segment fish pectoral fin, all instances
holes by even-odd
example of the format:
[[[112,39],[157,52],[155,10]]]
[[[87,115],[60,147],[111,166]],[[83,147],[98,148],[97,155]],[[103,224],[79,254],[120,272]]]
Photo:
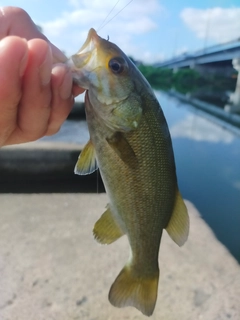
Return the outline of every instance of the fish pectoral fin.
[[[124,233],[118,225],[116,221],[114,220],[113,215],[108,205],[107,209],[102,215],[99,220],[95,223],[93,231],[94,236],[97,241],[102,244],[110,244],[118,239],[122,236],[124,235]]]
[[[137,163],[138,163],[136,155],[134,151],[131,146],[127,140],[121,132],[117,132],[110,138],[105,139],[107,140],[107,141],[110,146],[121,159],[124,163],[125,163],[130,167],[136,167]]]
[[[155,274],[145,276],[144,274],[140,276],[136,275],[134,269],[131,264],[127,264],[122,270],[112,285],[110,289],[109,296],[109,300],[112,305],[120,308],[127,306],[132,306],[140,310],[143,314],[147,316],[151,316],[154,310],[156,302],[158,289],[159,273],[157,269]]]
[[[188,237],[189,231],[189,218],[186,206],[179,191],[177,190],[174,208],[173,213],[169,222],[166,228],[166,230],[174,242],[180,246],[182,246],[186,241]]]
[[[96,159],[95,154],[95,150],[91,141],[90,139],[83,149],[81,153],[75,166],[74,173],[80,175],[85,175],[93,173],[98,168]]]

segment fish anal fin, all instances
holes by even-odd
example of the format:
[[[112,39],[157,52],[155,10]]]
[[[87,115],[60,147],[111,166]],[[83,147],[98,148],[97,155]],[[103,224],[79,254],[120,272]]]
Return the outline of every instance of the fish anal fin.
[[[77,162],[75,166],[74,173],[80,175],[85,175],[93,173],[98,168],[96,159],[95,154],[95,150],[91,141],[90,139],[81,152]]]
[[[110,244],[118,239],[122,236],[124,235],[124,233],[118,225],[116,221],[114,219],[111,211],[108,205],[107,209],[102,215],[99,220],[95,223],[93,231],[94,236],[97,241],[102,244]]]
[[[127,140],[121,132],[117,132],[111,137],[106,139],[108,143],[110,146],[114,151],[121,159],[124,163],[131,167],[135,167],[137,164],[137,158],[135,153],[131,146]]]
[[[189,218],[186,206],[179,191],[176,191],[176,196],[174,208],[171,218],[166,228],[166,230],[174,242],[180,246],[182,246],[186,241],[188,237],[189,231]]]
[[[134,307],[141,311],[145,316],[151,316],[154,310],[156,302],[157,296],[159,276],[159,270],[154,274],[150,276],[136,276],[133,269],[130,264],[125,266],[120,273],[112,285],[110,289],[109,296],[109,300],[112,305],[120,308],[128,306]]]

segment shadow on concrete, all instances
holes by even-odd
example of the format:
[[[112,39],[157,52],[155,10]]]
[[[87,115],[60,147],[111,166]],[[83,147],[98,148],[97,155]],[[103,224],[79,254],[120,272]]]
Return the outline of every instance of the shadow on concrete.
[[[99,172],[97,172],[90,175],[85,176],[81,176],[75,175],[72,171],[71,173],[57,174],[50,174],[28,175],[15,174],[14,176],[1,174],[0,193],[101,193],[105,191]]]

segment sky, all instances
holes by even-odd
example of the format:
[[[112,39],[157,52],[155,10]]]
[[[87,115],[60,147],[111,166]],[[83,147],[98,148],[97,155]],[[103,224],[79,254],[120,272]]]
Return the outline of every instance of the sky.
[[[206,47],[240,38],[240,0],[203,0],[199,1],[185,0],[81,0],[16,0],[8,1],[0,0],[0,6],[12,5],[20,7],[27,11],[35,23],[41,26],[44,34],[58,47],[69,56],[77,52],[85,41],[88,31],[91,27],[95,28],[101,37],[108,38],[122,49],[126,54],[146,63],[152,63],[166,60],[183,53],[202,49]]]

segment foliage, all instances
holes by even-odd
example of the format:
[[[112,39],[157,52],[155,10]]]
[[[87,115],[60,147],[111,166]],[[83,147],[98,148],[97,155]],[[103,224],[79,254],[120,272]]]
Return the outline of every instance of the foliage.
[[[172,88],[182,93],[191,93],[193,94],[204,88],[205,91],[207,88],[211,90],[214,88],[215,91],[234,91],[236,82],[236,79],[224,75],[208,74],[201,74],[197,71],[193,69],[187,68],[178,69],[177,72],[171,69],[163,68],[158,68],[151,65],[147,65],[141,64],[139,67],[140,70],[154,89],[170,90]]]
[[[145,65],[141,64],[139,67],[139,69],[146,78],[153,88],[158,89],[168,90],[172,87],[173,79],[173,74],[172,70],[165,68],[157,68],[153,66],[149,65]]]
[[[193,92],[198,88],[202,81],[200,74],[196,71],[191,69],[180,69],[176,72],[174,72],[173,81],[173,85],[176,90],[182,93]]]

